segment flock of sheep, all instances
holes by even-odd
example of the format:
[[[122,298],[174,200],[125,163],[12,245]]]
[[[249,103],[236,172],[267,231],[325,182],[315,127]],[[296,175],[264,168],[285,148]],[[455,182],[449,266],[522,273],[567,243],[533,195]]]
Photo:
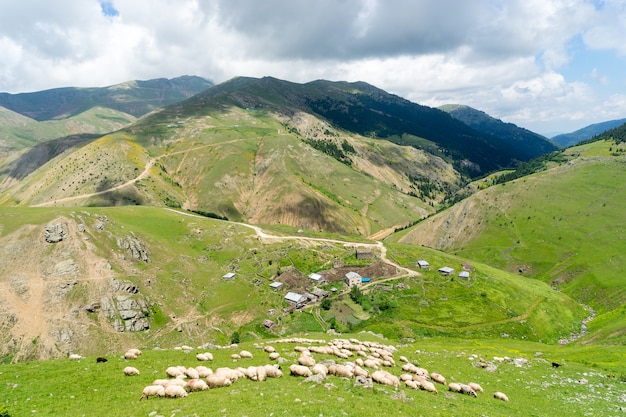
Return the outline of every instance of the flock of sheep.
[[[450,392],[469,395],[475,397],[484,392],[483,388],[476,382],[461,383],[457,382],[447,382],[444,376],[436,372],[431,372],[412,363],[404,356],[399,356],[398,361],[403,363],[401,367],[402,373],[398,376],[389,371],[396,367],[394,356],[397,350],[394,346],[354,339],[335,339],[330,341],[296,338],[274,340],[275,345],[288,343],[295,344],[293,350],[297,358],[294,362],[283,358],[275,348],[269,345],[256,347],[274,363],[258,366],[219,367],[214,369],[201,365],[193,367],[180,366],[171,366],[164,370],[165,378],[157,379],[143,389],[140,399],[155,397],[184,398],[191,392],[230,386],[239,379],[246,378],[253,381],[264,381],[268,378],[282,377],[281,364],[288,366],[290,376],[311,378],[319,383],[330,375],[338,377],[357,379],[362,386],[373,382],[398,389],[402,384],[411,389],[422,390],[436,394],[439,386],[446,386]],[[245,349],[231,355],[231,359],[236,363],[249,358],[253,358],[253,354]],[[209,352],[196,353],[197,362],[213,361],[213,354]],[[141,354],[140,349],[131,349],[124,354],[124,358],[130,360],[137,359]],[[127,365],[124,369],[124,374],[128,376],[140,375],[139,369]],[[333,356],[343,361],[339,363],[333,359],[316,360],[313,354],[320,355]],[[504,393],[498,391],[493,394],[494,398],[504,401],[510,401]],[[185,351],[192,351],[191,347],[185,346]]]

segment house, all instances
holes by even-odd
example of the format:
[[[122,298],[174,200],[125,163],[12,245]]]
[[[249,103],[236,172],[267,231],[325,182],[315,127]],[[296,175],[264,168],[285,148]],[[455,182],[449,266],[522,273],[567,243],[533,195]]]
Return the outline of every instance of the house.
[[[329,293],[329,292],[316,287],[311,291],[316,297],[321,298],[323,298],[328,297]]]
[[[444,266],[446,267],[442,267],[438,270],[441,274],[442,275],[447,276],[451,275],[454,271],[454,269],[450,267]]]
[[[362,278],[358,273],[351,271],[345,274],[345,282],[347,286],[351,288],[351,287],[355,285],[360,286],[362,285]]]
[[[468,280],[470,279],[470,272],[465,270],[460,272],[459,271],[458,277],[463,279]]]
[[[430,267],[430,265],[428,261],[424,260],[418,260],[417,263],[419,268],[422,269],[429,269]]]
[[[267,319],[263,321],[263,325],[268,329],[271,329],[277,325],[272,321],[268,319]]]
[[[233,272],[229,272],[222,276],[222,279],[227,280],[232,280],[234,279],[236,274]]]
[[[356,259],[372,259],[374,256],[372,252],[366,249],[358,248],[356,250]]]
[[[304,296],[308,302],[314,303],[318,301],[318,297],[315,295],[311,293],[305,293]]]
[[[307,277],[316,284],[318,285],[320,284],[324,284],[326,281],[325,277],[323,275],[316,273],[312,273]]]
[[[305,301],[306,301],[306,297],[300,294],[293,292],[289,292],[285,295],[284,299],[288,302],[292,304],[297,305]]]
[[[283,283],[275,281],[270,284],[270,287],[275,290],[276,290],[283,286]]]

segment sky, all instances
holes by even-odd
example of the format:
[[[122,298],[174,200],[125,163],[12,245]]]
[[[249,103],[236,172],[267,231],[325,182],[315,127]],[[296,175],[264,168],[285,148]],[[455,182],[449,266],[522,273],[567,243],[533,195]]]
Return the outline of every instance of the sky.
[[[321,79],[336,81],[363,81],[422,105],[465,104],[503,120],[551,137],[558,133],[571,132],[593,123],[626,117],[626,0],[57,0],[0,0],[0,92],[19,93],[62,87],[99,87],[130,81],[195,74],[219,83],[237,76],[269,76],[300,83]]]

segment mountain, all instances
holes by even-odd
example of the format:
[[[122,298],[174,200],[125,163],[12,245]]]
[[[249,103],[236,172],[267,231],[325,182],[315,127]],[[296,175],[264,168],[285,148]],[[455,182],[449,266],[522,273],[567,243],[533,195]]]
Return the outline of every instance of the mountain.
[[[406,244],[422,245],[465,257],[544,282],[595,310],[597,317],[589,327],[589,334],[581,342],[589,344],[601,339],[608,344],[624,344],[626,332],[624,313],[626,306],[626,288],[619,277],[626,262],[625,215],[622,202],[626,189],[626,169],[623,162],[624,144],[612,140],[595,142],[563,151],[560,162],[550,161],[541,172],[481,190],[446,210],[393,237],[394,241]]]
[[[505,123],[498,119],[496,119],[481,111],[464,105],[450,104],[438,108],[445,111],[455,118],[482,133],[493,136],[502,140],[514,147],[521,154],[521,159],[525,161],[551,152],[559,148],[558,144],[543,136],[510,123]]]
[[[196,76],[183,76],[178,78],[168,79],[156,79],[144,81],[132,81],[107,87],[95,88],[80,88],[72,87],[52,89],[38,92],[13,94],[0,93],[0,106],[38,121],[62,119],[77,115],[95,107],[100,107],[116,110],[137,117],[145,114],[155,109],[187,98],[213,85],[212,82]]]
[[[427,150],[452,162],[456,169],[468,176],[478,176],[494,170],[514,166],[518,161],[529,159],[516,144],[510,144],[497,137],[480,133],[442,111],[414,103],[362,82],[351,83],[320,80],[304,84],[292,83],[269,77],[260,79],[238,78],[208,90],[187,102],[191,108],[201,108],[214,100],[246,108],[274,108],[288,115],[296,109],[313,114],[330,122],[333,126],[367,137],[386,140],[401,145],[407,145]]]
[[[626,123],[626,119],[618,119],[595,124],[593,124],[573,132],[565,134],[561,134],[553,137],[552,140],[564,147],[572,146],[589,139],[606,131],[614,128]]]

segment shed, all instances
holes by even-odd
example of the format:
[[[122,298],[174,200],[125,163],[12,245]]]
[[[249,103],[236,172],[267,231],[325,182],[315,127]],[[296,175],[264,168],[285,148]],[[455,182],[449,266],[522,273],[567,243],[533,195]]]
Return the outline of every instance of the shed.
[[[362,285],[362,277],[357,273],[353,271],[351,271],[345,274],[345,282],[348,287],[351,287],[355,285],[360,286]]]
[[[430,267],[430,265],[428,261],[424,260],[418,260],[417,263],[420,269],[429,269]]]
[[[222,279],[227,280],[232,280],[234,279],[236,274],[233,272],[229,272],[222,276]]]
[[[372,259],[374,256],[372,252],[370,250],[361,248],[357,248],[356,251],[356,259]]]
[[[470,272],[465,270],[460,272],[459,271],[458,277],[467,280],[469,280],[470,276]]]
[[[316,273],[312,273],[307,277],[311,280],[317,284],[322,284],[326,282],[326,280],[324,276],[320,274]]]
[[[263,321],[263,324],[266,328],[271,329],[277,325],[272,321],[268,319],[267,319]]]
[[[294,304],[298,304],[305,301],[306,299],[307,298],[302,295],[294,292],[288,292],[284,297],[287,302]]]
[[[450,267],[444,266],[446,267],[442,267],[438,270],[442,275],[447,276],[451,275],[454,271],[454,269]]]
[[[463,269],[467,271],[471,271],[473,270],[473,266],[470,263],[464,262],[461,264]]]
[[[275,290],[283,286],[283,283],[275,281],[270,284],[270,287]]]

